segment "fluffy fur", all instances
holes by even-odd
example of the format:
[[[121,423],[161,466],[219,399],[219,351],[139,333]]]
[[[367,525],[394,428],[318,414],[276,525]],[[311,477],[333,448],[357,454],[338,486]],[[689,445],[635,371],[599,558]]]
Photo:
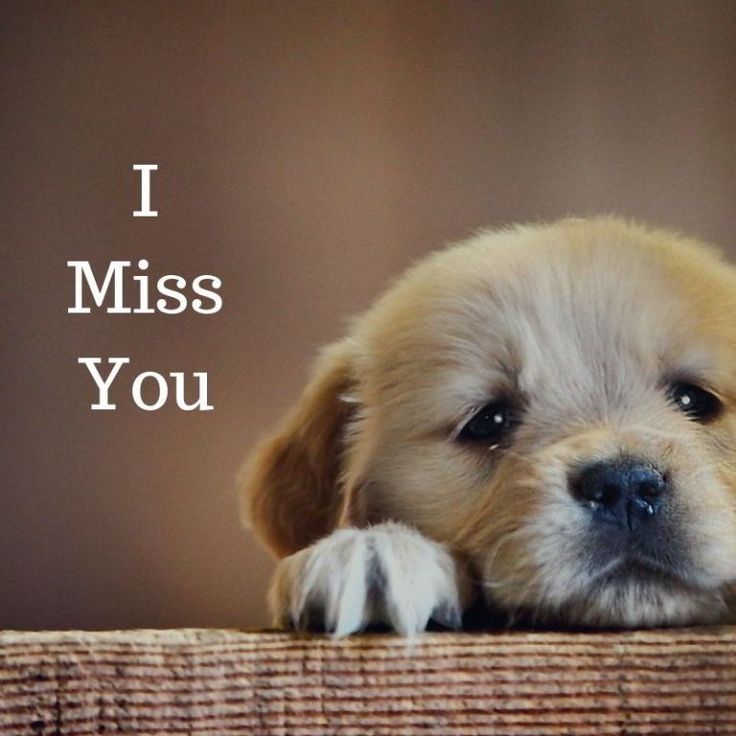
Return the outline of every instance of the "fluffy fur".
[[[304,626],[319,617],[329,630],[344,635],[381,621],[408,635],[422,630],[431,617],[453,626],[477,596],[510,617],[593,626],[650,626],[712,621],[726,617],[736,569],[736,273],[713,249],[674,233],[649,229],[609,217],[490,231],[428,257],[406,273],[353,325],[347,338],[325,350],[299,403],[274,435],[255,449],[244,470],[241,499],[244,516],[280,560],[270,599],[276,622]],[[627,545],[608,546],[587,509],[571,492],[571,477],[582,464],[626,455],[659,467],[669,485],[661,550],[645,567],[631,567]],[[507,442],[484,446],[459,442],[458,431],[473,412],[499,395],[516,397],[519,421]],[[699,423],[673,404],[667,388],[680,379],[708,389],[723,405],[713,421]]]

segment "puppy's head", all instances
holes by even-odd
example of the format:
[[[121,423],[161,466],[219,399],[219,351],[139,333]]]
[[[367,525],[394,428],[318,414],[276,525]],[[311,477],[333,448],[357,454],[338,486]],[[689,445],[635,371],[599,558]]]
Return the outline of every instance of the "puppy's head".
[[[685,238],[608,219],[576,220],[486,234],[435,255],[416,266],[355,323],[351,336],[327,353],[304,397],[277,435],[255,452],[245,481],[245,507],[264,537],[282,554],[300,548],[339,524],[398,519],[453,547],[470,561],[484,595],[496,607],[542,619],[592,625],[654,625],[709,621],[721,616],[736,570],[736,274],[711,251]]]

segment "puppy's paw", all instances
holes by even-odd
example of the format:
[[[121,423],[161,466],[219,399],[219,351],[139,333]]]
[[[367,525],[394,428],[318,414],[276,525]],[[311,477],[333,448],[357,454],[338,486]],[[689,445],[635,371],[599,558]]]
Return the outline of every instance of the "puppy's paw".
[[[382,623],[407,636],[423,631],[430,619],[452,628],[459,628],[461,621],[461,602],[469,586],[460,567],[443,546],[426,538],[416,531],[399,523],[388,522],[365,529],[340,529],[311,546],[280,561],[268,598],[275,625],[302,628],[322,623],[325,630],[339,637],[364,629],[368,625]]]

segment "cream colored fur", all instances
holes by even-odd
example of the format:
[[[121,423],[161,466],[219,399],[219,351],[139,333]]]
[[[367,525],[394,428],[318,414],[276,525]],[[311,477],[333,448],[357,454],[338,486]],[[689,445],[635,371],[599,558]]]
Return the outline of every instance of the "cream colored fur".
[[[607,217],[491,231],[427,257],[396,282],[367,313],[355,320],[348,336],[325,352],[303,398],[276,434],[257,448],[246,466],[242,487],[243,514],[272,549],[283,556],[270,599],[277,622],[299,624],[308,607],[321,612],[328,629],[344,635],[380,620],[409,635],[423,629],[431,615],[454,621],[454,610],[472,601],[465,577],[472,579],[478,592],[510,615],[521,610],[535,619],[608,626],[668,625],[716,620],[724,616],[736,569],[736,273],[713,249],[679,235]],[[675,576],[616,587],[606,581],[618,562],[595,568],[588,514],[569,492],[569,473],[577,464],[632,453],[664,469],[669,480],[679,545],[687,561]],[[507,447],[469,448],[456,440],[459,429],[472,412],[502,392],[523,399],[523,417]],[[702,425],[685,416],[666,398],[667,383],[685,377],[719,396],[725,409],[715,421]]]

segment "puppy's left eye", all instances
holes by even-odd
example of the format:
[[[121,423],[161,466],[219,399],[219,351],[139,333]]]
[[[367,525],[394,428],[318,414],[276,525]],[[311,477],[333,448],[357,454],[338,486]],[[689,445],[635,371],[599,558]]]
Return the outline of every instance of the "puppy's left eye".
[[[694,420],[701,422],[706,422],[716,417],[722,406],[721,401],[712,393],[696,385],[688,383],[676,383],[671,387],[670,396],[674,404],[682,411]]]
[[[513,426],[514,420],[512,409],[510,405],[503,401],[496,401],[487,404],[474,414],[463,426],[457,436],[458,440],[472,442],[494,442],[503,438]]]

